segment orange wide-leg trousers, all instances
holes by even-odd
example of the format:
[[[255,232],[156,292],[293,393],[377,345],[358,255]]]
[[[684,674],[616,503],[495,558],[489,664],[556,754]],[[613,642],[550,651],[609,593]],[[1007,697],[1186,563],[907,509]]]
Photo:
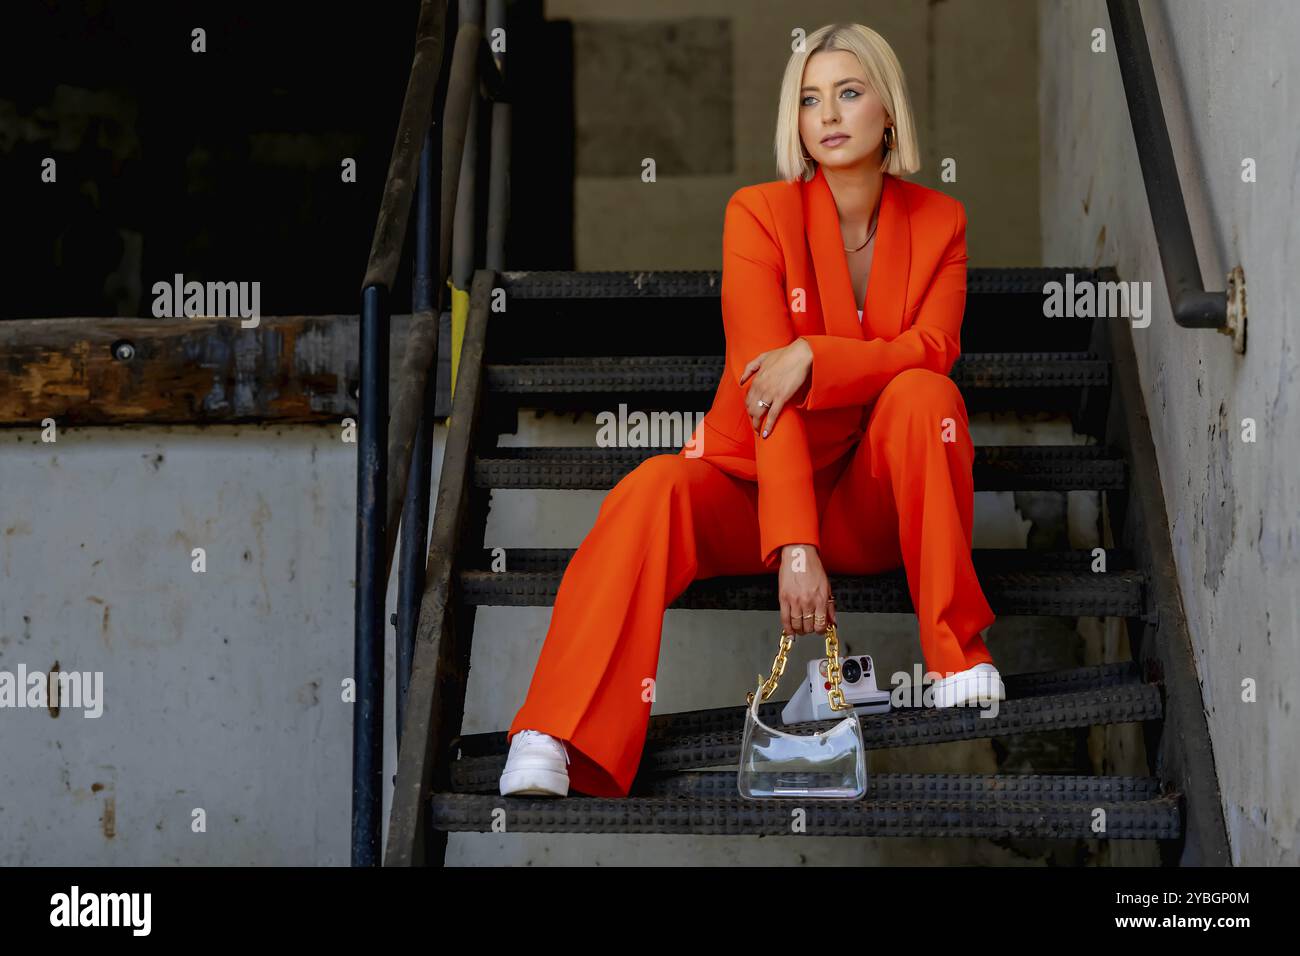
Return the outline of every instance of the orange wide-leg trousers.
[[[657,674],[664,611],[695,579],[724,575],[771,573],[761,565],[756,483],[730,475],[703,459],[665,453],[645,460],[606,494],[593,527],[568,564],[555,599],[549,629],[525,700],[509,728],[509,738],[522,729],[536,729],[568,743],[570,790],[594,796],[626,797],[639,766],[652,704],[650,687]],[[822,562],[828,573],[869,574],[904,567],[918,622],[925,669],[946,674],[993,660],[979,633],[996,619],[978,583],[971,559],[973,524],[973,449],[964,403],[952,379],[926,369],[909,369],[897,375],[879,392],[863,437],[850,452],[814,473]],[[939,421],[953,419],[947,440],[941,439]]]

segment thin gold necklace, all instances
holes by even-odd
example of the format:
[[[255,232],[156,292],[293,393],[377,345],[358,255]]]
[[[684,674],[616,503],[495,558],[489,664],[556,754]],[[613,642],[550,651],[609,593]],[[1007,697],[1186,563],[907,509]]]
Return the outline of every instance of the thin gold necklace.
[[[876,231],[879,219],[879,215],[877,215],[876,220],[863,243],[858,247],[854,249],[844,248],[846,252],[854,253],[861,250],[863,248],[870,242]]]

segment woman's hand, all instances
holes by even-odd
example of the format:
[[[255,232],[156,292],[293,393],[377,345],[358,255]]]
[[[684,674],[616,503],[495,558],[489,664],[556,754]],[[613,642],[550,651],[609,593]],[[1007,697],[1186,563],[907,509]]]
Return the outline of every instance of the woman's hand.
[[[786,544],[782,550],[782,559],[779,571],[779,592],[782,624],[788,634],[824,633],[828,624],[836,624],[834,603],[829,600],[831,596],[828,578],[820,559],[818,549],[812,544]]]
[[[813,359],[812,349],[804,339],[797,338],[787,346],[761,353],[747,364],[741,375],[740,384],[743,388],[747,379],[753,376],[746,398],[746,404],[755,432],[762,428],[762,438],[770,434],[785,404],[797,393],[801,393],[807,380]],[[760,400],[768,404],[760,405]]]

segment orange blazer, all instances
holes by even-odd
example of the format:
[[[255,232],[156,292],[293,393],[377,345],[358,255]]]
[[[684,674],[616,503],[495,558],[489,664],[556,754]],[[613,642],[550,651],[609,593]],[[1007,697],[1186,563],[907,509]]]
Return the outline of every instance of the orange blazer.
[[[774,181],[742,187],[733,194],[725,210],[721,302],[726,342],[725,372],[693,443],[679,453],[706,459],[729,474],[757,482],[762,561],[769,570],[779,566],[782,546],[789,543],[819,544],[819,517],[814,495],[813,472],[837,460],[859,441],[878,393],[900,370],[921,367],[947,375],[959,354],[967,275],[966,220],[963,204],[945,194],[885,173],[863,319],[859,321],[833,195],[819,165],[812,180]],[[760,353],[790,344],[799,336],[812,347],[811,383],[802,402],[786,404],[767,439],[754,432],[744,401],[754,378],[739,386],[742,369]]]

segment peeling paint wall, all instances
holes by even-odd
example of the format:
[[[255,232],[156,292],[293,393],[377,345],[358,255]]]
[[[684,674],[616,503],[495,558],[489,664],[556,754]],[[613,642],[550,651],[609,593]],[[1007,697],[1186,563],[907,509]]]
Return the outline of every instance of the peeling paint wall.
[[[341,442],[337,426],[71,429],[49,445],[28,429],[0,432],[0,670],[102,672],[103,714],[92,718],[75,709],[0,709],[0,865],[348,864],[352,706],[342,701],[341,682],[351,676],[355,545],[355,446]],[[206,571],[193,571],[195,548],[205,551]]]
[[[1122,280],[1150,281],[1155,301],[1151,326],[1133,332],[1170,521],[1174,553],[1210,727],[1234,862],[1257,865],[1300,863],[1300,718],[1295,681],[1300,669],[1297,604],[1300,581],[1300,418],[1296,307],[1300,300],[1296,211],[1300,202],[1300,130],[1294,121],[1300,101],[1300,6],[1285,0],[1184,0],[1141,4],[1196,247],[1207,289],[1224,289],[1226,273],[1237,264],[1245,268],[1249,319],[1247,354],[1237,356],[1226,335],[1177,327],[1172,318],[1114,47],[1103,54],[1090,52],[1091,31],[1110,26],[1103,0],[1042,5],[1040,22],[1043,252],[1048,264],[1116,265]],[[1242,182],[1242,163],[1248,158],[1257,164],[1257,183]],[[1243,419],[1256,422],[1257,442],[1243,441]],[[1254,703],[1242,700],[1248,683],[1258,687]]]

